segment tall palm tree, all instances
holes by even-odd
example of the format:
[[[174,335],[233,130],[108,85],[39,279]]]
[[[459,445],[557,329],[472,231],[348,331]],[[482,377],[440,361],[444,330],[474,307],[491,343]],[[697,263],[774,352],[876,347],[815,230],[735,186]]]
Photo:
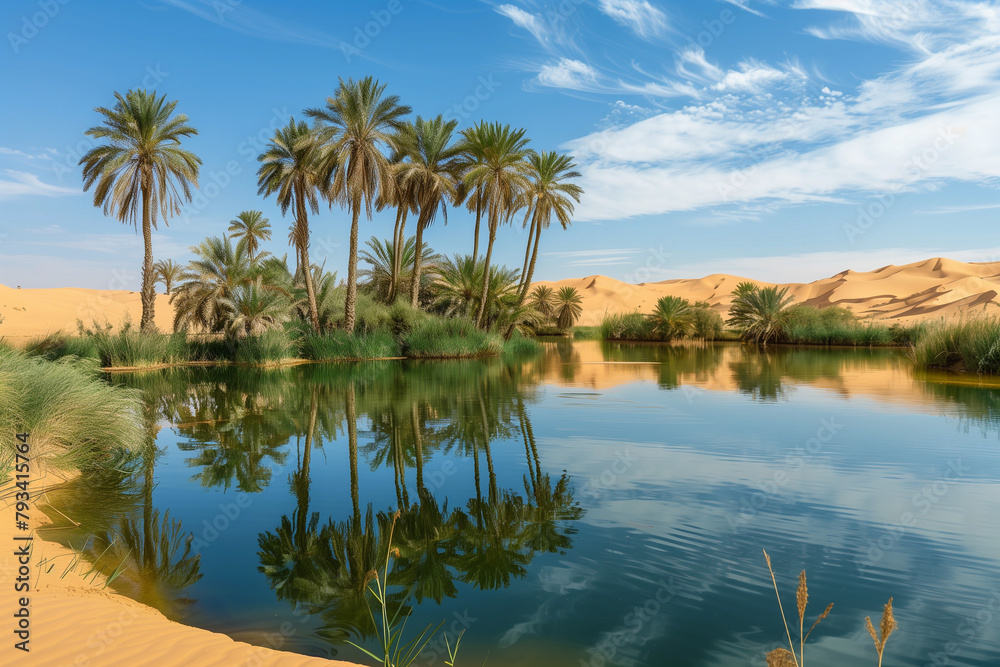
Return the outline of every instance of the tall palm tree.
[[[172,287],[179,279],[182,271],[182,267],[171,259],[166,260],[159,260],[154,265],[154,271],[157,282],[162,282],[165,287],[165,294],[170,295]]]
[[[574,170],[575,166],[570,157],[553,151],[532,153],[529,158],[529,177],[531,182],[527,194],[527,206],[531,219],[520,294],[522,304],[528,293],[537,260],[540,239],[542,230],[548,228],[553,214],[565,230],[570,224],[570,218],[574,209],[574,201],[579,203],[583,190],[578,184],[566,182],[571,179],[580,177],[580,173]],[[530,250],[530,263],[527,259]]]
[[[405,248],[405,227],[408,215],[417,210],[414,188],[412,183],[405,185],[401,182],[399,168],[404,156],[399,149],[401,137],[411,132],[412,123],[407,121],[401,124],[392,141],[394,148],[390,161],[393,178],[379,194],[379,207],[395,206],[396,210],[396,218],[393,237],[393,257],[390,270],[391,282],[388,302],[392,303],[396,298],[399,285],[399,276],[405,263],[402,255]]]
[[[356,320],[355,309],[357,288],[358,224],[362,205],[370,221],[373,206],[382,190],[390,188],[393,177],[389,159],[383,151],[393,145],[393,133],[400,129],[403,116],[410,113],[410,108],[399,104],[399,97],[385,95],[385,87],[369,76],[359,81],[341,79],[335,95],[327,99],[325,108],[308,109],[305,113],[316,121],[323,144],[323,160],[326,173],[331,174],[330,200],[340,200],[349,207],[352,217],[350,241],[344,328],[352,333]]]
[[[309,257],[309,235],[308,212],[315,214],[319,212],[317,192],[325,192],[329,176],[317,159],[319,146],[315,136],[304,121],[297,122],[292,117],[288,124],[276,131],[264,153],[257,157],[261,165],[258,171],[258,194],[269,195],[274,193],[283,215],[292,207],[295,219],[290,237],[297,250],[299,269],[302,273],[307,293],[309,317],[315,331],[320,331],[320,325],[315,290]]]
[[[477,157],[477,162],[467,169],[464,179],[465,187],[470,191],[479,191],[487,213],[489,239],[485,259],[485,267],[481,297],[476,316],[477,325],[482,326],[486,305],[492,252],[499,224],[510,218],[523,200],[523,193],[529,188],[527,159],[530,153],[524,129],[512,130],[510,126],[497,123],[481,123],[463,132],[469,153]]]
[[[251,262],[255,261],[260,247],[260,242],[271,239],[271,230],[269,220],[263,217],[263,212],[255,210],[248,210],[240,213],[230,223],[228,230],[235,240],[246,239]]]
[[[169,216],[178,214],[182,203],[191,200],[191,184],[196,187],[201,160],[194,154],[180,148],[181,139],[198,134],[184,114],[173,115],[177,102],[144,90],[130,90],[124,96],[115,92],[116,103],[113,108],[99,107],[95,109],[102,117],[102,124],[89,128],[85,134],[99,141],[108,140],[105,144],[93,148],[82,157],[84,190],[88,190],[96,183],[93,202],[121,222],[137,227],[140,210],[144,249],[141,292],[142,312],[140,327],[143,332],[154,330],[155,278],[151,235],[160,216],[166,225]]]
[[[411,306],[416,307],[419,299],[423,232],[435,219],[439,209],[447,225],[447,206],[449,202],[457,203],[459,198],[459,187],[463,166],[463,146],[451,140],[458,121],[445,121],[439,114],[435,119],[426,120],[418,116],[415,122],[400,133],[398,150],[404,157],[398,168],[401,189],[405,191],[412,187],[419,210],[410,294]]]

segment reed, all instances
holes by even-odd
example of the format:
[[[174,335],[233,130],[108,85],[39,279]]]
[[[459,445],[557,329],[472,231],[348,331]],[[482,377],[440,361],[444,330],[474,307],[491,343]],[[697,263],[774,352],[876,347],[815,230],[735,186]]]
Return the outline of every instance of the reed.
[[[817,618],[808,631],[804,631],[804,626],[808,601],[808,591],[806,571],[800,572],[796,594],[796,608],[798,615],[798,654],[784,610],[769,555],[764,549],[764,556],[771,578],[785,630],[788,648],[779,647],[766,654],[766,667],[805,667],[804,656],[804,645],[813,631],[832,611],[833,603],[829,604]],[[879,633],[876,633],[869,616],[865,618],[866,626],[875,643],[878,659],[878,666],[881,667],[885,644],[891,634],[898,627],[892,613],[892,597],[884,607]]]
[[[309,334],[303,337],[300,342],[303,358],[316,361],[363,360],[396,357],[401,355],[400,345],[388,330],[351,334],[338,330],[322,334]]]
[[[495,333],[481,330],[470,320],[462,318],[447,319],[431,318],[418,324],[409,332],[402,337],[403,355],[412,358],[456,358],[497,356],[504,350],[503,338]]]

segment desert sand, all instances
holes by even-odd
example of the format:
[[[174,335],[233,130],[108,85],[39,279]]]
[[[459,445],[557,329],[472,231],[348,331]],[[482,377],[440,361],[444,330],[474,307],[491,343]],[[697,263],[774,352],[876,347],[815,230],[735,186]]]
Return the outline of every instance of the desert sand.
[[[8,486],[0,496],[0,545],[4,545],[0,557],[0,618],[4,618],[0,665],[86,667],[154,665],[160,666],[215,665],[255,667],[358,667],[350,663],[313,658],[234,641],[225,635],[185,626],[167,619],[160,612],[104,588],[104,578],[84,578],[86,564],[66,573],[74,559],[74,553],[58,544],[34,538],[31,556],[31,591],[14,593],[19,564],[13,549],[22,543],[13,538],[31,534],[16,530],[14,498]],[[13,634],[18,595],[30,598],[30,651],[26,653],[14,648]],[[33,529],[48,521],[36,508],[43,488],[64,481],[50,474],[29,480],[32,499],[29,515]],[[277,626],[273,634],[261,638],[263,644],[280,648],[285,639]]]
[[[985,308],[999,313],[1000,263],[968,263],[942,258],[934,258],[901,266],[891,265],[865,272],[846,270],[828,278],[808,283],[785,283],[778,287],[787,287],[795,302],[821,307],[838,306],[848,308],[860,317],[905,322],[956,316]],[[605,313],[651,312],[658,298],[669,295],[707,302],[724,316],[731,305],[731,293],[740,282],[748,281],[765,287],[774,284],[726,274],[714,274],[698,279],[679,279],[633,285],[600,275],[557,281],[541,281],[534,284],[547,285],[557,289],[564,286],[576,287],[583,297],[583,313],[579,325],[598,325]]]
[[[846,270],[828,278],[808,283],[790,283],[778,285],[788,288],[795,302],[822,307],[834,305],[848,308],[861,317],[904,322],[955,316],[984,309],[995,310],[1000,304],[1000,263],[968,263],[942,258],[932,258],[921,262],[899,266],[891,265],[865,272]],[[128,316],[137,325],[142,312],[139,292],[69,288],[47,289],[17,289],[0,285],[0,337],[16,344],[57,331],[75,333],[78,319],[88,325],[95,321],[118,325]],[[535,285],[576,287],[583,296],[583,313],[579,325],[597,325],[605,313],[650,312],[658,298],[668,295],[680,296],[693,301],[705,301],[725,316],[731,303],[731,292],[740,282],[747,281],[764,286],[773,284],[727,274],[714,274],[698,279],[680,279],[634,285],[600,275],[556,281],[538,281]],[[167,295],[157,294],[156,322],[161,331],[171,331],[173,310]]]

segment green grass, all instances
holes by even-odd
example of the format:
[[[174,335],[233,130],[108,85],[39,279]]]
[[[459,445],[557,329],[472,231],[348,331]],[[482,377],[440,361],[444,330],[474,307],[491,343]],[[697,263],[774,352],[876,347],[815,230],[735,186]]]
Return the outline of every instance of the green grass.
[[[130,321],[126,321],[118,332],[113,332],[110,324],[102,325],[96,323],[89,329],[79,322],[80,338],[87,342],[75,343],[81,346],[93,344],[102,367],[122,367],[135,368],[180,363],[189,360],[185,334],[144,333],[133,327]]]
[[[576,326],[571,331],[571,335],[574,340],[596,340],[600,338],[600,328],[595,326]]]
[[[913,347],[912,356],[917,366],[961,370],[984,374],[1000,374],[1000,317],[984,317],[967,318],[956,322],[943,322],[930,326]]]
[[[52,361],[66,357],[77,357],[83,359],[100,359],[96,343],[91,337],[71,336],[61,333],[55,333],[30,341],[25,347],[26,354],[43,358]]]
[[[253,336],[227,341],[231,348],[229,359],[235,363],[249,365],[264,365],[278,363],[296,358],[298,354],[298,348],[292,336],[282,330],[276,330]]]
[[[307,334],[300,341],[303,358],[318,361],[353,360],[375,359],[402,356],[399,344],[389,331],[375,331],[368,333],[349,334],[343,331],[336,330],[322,335]]]
[[[117,465],[125,458],[127,452],[138,453],[146,446],[140,394],[133,390],[110,386],[99,377],[96,361],[61,360],[53,362],[16,351],[0,349],[0,433],[26,432],[30,434],[30,456],[35,462],[44,459],[57,468],[83,470]],[[4,452],[3,460],[9,460],[14,439],[9,437],[0,440],[0,451]]]
[[[633,313],[623,313],[605,314],[598,329],[601,340],[644,341],[657,341],[662,339],[654,330],[654,324],[645,314],[635,312]]]
[[[403,355],[412,358],[454,358],[488,356],[498,356],[504,347],[502,338],[497,333],[483,331],[477,328],[472,321],[462,318],[449,319],[429,318],[418,324],[402,337]]]
[[[503,343],[503,355],[506,357],[515,357],[530,356],[538,353],[542,349],[540,343],[533,337],[525,336],[519,332],[515,331],[512,337]]]

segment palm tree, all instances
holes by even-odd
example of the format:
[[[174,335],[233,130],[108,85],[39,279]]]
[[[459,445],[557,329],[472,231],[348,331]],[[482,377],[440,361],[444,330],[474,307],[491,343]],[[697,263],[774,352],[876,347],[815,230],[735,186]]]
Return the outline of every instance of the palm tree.
[[[319,213],[317,192],[325,192],[328,175],[323,171],[317,158],[319,145],[315,136],[304,121],[296,123],[293,117],[287,125],[276,130],[265,152],[258,156],[258,161],[262,163],[258,171],[258,193],[267,196],[274,193],[283,215],[292,207],[295,219],[290,237],[297,250],[298,263],[306,288],[310,321],[315,331],[321,330],[309,256],[309,235],[308,212]]]
[[[144,90],[130,90],[124,96],[116,92],[114,108],[99,107],[95,109],[102,117],[102,124],[89,128],[85,134],[96,140],[107,140],[106,144],[93,148],[82,157],[84,190],[88,190],[96,183],[93,202],[121,222],[137,227],[140,210],[144,249],[141,292],[142,310],[140,329],[145,332],[154,330],[155,280],[151,234],[157,226],[158,216],[162,216],[165,225],[169,216],[178,214],[182,203],[191,200],[191,184],[196,187],[201,160],[192,153],[180,148],[181,139],[198,133],[184,114],[173,115],[177,102]]]
[[[281,292],[266,287],[262,277],[258,276],[254,281],[237,286],[232,292],[231,296],[222,302],[227,311],[227,333],[234,338],[243,338],[249,335],[259,335],[267,331],[279,328],[289,317],[291,305],[287,296]]]
[[[424,229],[433,223],[439,209],[447,225],[447,202],[458,203],[462,166],[463,148],[451,140],[458,121],[445,121],[439,114],[435,119],[425,120],[418,115],[415,123],[404,127],[398,138],[398,151],[404,158],[397,168],[401,189],[405,191],[412,189],[419,211],[417,226],[410,295],[413,308],[418,305],[420,287],[421,255]]]
[[[739,284],[733,293],[733,303],[729,312],[730,317],[727,323],[742,330],[745,339],[764,345],[782,335],[782,328],[785,323],[785,310],[794,299],[787,295],[788,287],[779,289],[775,286],[760,288],[748,282]]]
[[[332,175],[330,200],[336,199],[349,206],[352,216],[344,328],[349,332],[353,331],[356,319],[355,310],[357,287],[358,231],[359,216],[363,204],[369,221],[379,193],[392,187],[392,176],[389,159],[382,150],[393,145],[393,133],[401,129],[403,116],[411,112],[409,107],[400,105],[398,96],[385,96],[385,87],[369,76],[359,81],[341,79],[335,95],[327,99],[325,108],[308,109],[305,113],[317,122],[323,146],[324,172]]]
[[[657,302],[653,312],[648,316],[653,325],[653,331],[668,341],[691,333],[694,323],[694,312],[688,300],[675,296],[663,296]]]
[[[532,290],[530,297],[529,302],[547,322],[552,321],[556,319],[557,305],[557,298],[555,292],[551,286],[539,285]]]
[[[263,217],[263,212],[255,210],[242,211],[235,219],[231,220],[228,230],[236,240],[247,238],[247,246],[251,261],[255,261],[262,241],[271,240],[271,230],[269,220]]]
[[[580,178],[580,173],[574,170],[575,165],[569,157],[553,151],[533,153],[529,156],[529,177],[531,181],[527,196],[528,213],[531,217],[531,227],[529,231],[520,294],[520,298],[523,303],[529,291],[537,259],[540,239],[542,230],[548,228],[553,214],[565,230],[570,224],[570,217],[574,210],[574,201],[579,202],[583,191],[580,186],[566,181],[573,178]]]
[[[366,242],[367,249],[362,251],[358,257],[369,267],[359,271],[359,278],[368,280],[368,287],[382,301],[391,303],[393,295],[406,287],[413,276],[409,270],[398,271],[393,277],[393,267],[398,256],[400,260],[400,266],[413,265],[416,247],[414,237],[406,238],[402,249],[397,249],[393,241],[373,237]],[[442,261],[442,257],[424,244],[421,255],[422,272],[421,276],[422,288],[424,283],[430,283],[437,279],[437,265]]]
[[[563,286],[559,291],[557,297],[557,324],[558,328],[564,331],[570,329],[579,318],[582,313],[582,297],[576,289],[568,286]]]
[[[478,191],[487,210],[489,235],[483,280],[483,288],[476,316],[477,325],[482,326],[486,305],[491,260],[493,247],[500,222],[509,219],[523,199],[523,193],[529,188],[527,158],[530,153],[524,129],[513,130],[507,125],[481,123],[463,132],[467,152],[476,159],[465,172],[464,185],[469,191]]]
[[[172,286],[179,278],[182,270],[181,266],[175,263],[171,258],[167,260],[159,260],[154,265],[154,270],[157,282],[162,282],[165,286],[165,294],[170,295]]]
[[[391,303],[395,300],[400,282],[399,278],[403,265],[407,263],[402,256],[405,246],[405,225],[409,213],[418,211],[412,182],[406,185],[401,182],[399,168],[404,156],[400,150],[401,138],[412,131],[412,122],[403,122],[393,138],[394,151],[390,159],[393,178],[386,188],[379,193],[379,209],[391,206],[396,207],[396,218],[392,243],[394,252],[390,268],[391,282],[387,302]]]
[[[237,288],[250,282],[254,277],[247,250],[247,244],[245,238],[234,246],[229,237],[210,237],[192,249],[195,257],[180,276],[183,281],[171,295],[170,303],[175,305],[174,324],[175,331],[186,330],[193,326],[211,332],[219,332],[225,330],[228,310],[227,305]]]

